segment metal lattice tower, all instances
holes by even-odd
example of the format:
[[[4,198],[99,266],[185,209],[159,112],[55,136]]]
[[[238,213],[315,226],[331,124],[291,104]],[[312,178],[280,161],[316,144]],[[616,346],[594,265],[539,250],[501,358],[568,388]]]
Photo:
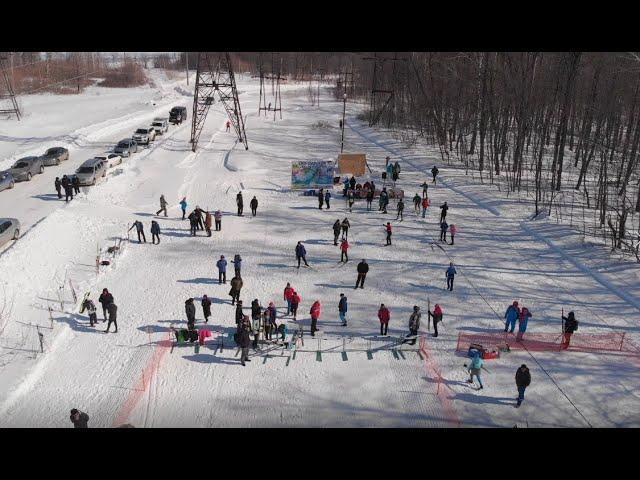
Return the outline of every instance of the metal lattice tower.
[[[281,98],[280,81],[284,78],[281,76],[282,70],[282,58],[280,58],[280,64],[277,68],[277,63],[272,52],[271,57],[271,74],[266,74],[261,52],[259,59],[260,96],[259,101],[259,113],[265,110],[265,116],[267,115],[266,111],[274,111],[274,120],[275,122],[277,112],[280,112],[280,119],[282,119],[282,109]],[[273,97],[273,103],[269,102],[268,107],[266,101],[267,97],[267,93],[265,84],[265,80],[271,80],[271,94]],[[272,104],[274,108],[270,108]]]
[[[18,120],[20,120],[20,110],[16,98],[11,79],[8,72],[10,68],[8,64],[8,58],[6,53],[0,53],[0,69],[2,70],[2,74],[5,92],[0,93],[0,114],[15,114]],[[3,108],[2,102],[7,99],[9,99],[11,104],[9,108]]]
[[[244,144],[248,151],[248,142],[246,137],[244,121],[241,110],[230,56],[228,52],[220,53],[198,52],[197,70],[194,94],[193,112],[191,138],[192,150],[195,152],[210,106],[214,103],[216,94],[219,100],[223,105],[238,137],[238,141]]]
[[[374,51],[374,57],[363,57],[363,60],[374,61],[372,80],[369,119],[369,126],[373,126],[377,123],[387,107],[394,99],[394,89],[385,89],[379,88],[378,71],[380,71],[380,75],[383,76],[384,70],[384,63],[388,61],[393,62],[393,77],[392,82],[396,82],[396,72],[395,65],[397,61],[407,61],[403,58],[397,58],[397,53],[391,58],[379,57]]]

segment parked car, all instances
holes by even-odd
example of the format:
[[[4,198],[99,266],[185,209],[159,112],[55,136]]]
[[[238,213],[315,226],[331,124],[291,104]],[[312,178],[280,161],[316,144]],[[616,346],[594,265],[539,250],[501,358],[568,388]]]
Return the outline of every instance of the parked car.
[[[20,159],[8,170],[13,176],[16,181],[30,181],[33,175],[44,172],[44,165],[41,157],[30,156]]]
[[[138,128],[133,135],[133,140],[140,145],[147,145],[151,142],[155,140],[156,133],[154,127],[148,127]]]
[[[121,155],[123,157],[129,157],[132,153],[136,153],[138,149],[138,144],[132,139],[123,139],[118,143],[114,149],[114,153]]]
[[[152,123],[151,125],[154,129],[157,135],[162,135],[168,131],[168,127],[169,127],[167,119],[163,118],[155,118]]]
[[[122,156],[114,153],[104,153],[106,154],[99,155],[93,158],[102,160],[106,162],[108,168],[118,165],[122,163]]]
[[[13,188],[15,183],[15,180],[11,172],[7,171],[2,171],[4,172],[0,172],[0,191]]]
[[[170,123],[179,124],[187,119],[187,111],[186,107],[182,106],[177,106],[170,110],[169,119]]]
[[[80,185],[95,185],[100,178],[104,178],[106,176],[107,168],[107,161],[99,158],[94,158],[84,162],[76,171],[76,174],[79,180]]]
[[[48,149],[41,157],[45,166],[60,165],[61,161],[65,161],[69,159],[69,153],[67,149],[62,147],[54,147]]]
[[[12,218],[0,218],[0,246],[12,240],[16,240],[19,238],[21,225],[18,219]]]

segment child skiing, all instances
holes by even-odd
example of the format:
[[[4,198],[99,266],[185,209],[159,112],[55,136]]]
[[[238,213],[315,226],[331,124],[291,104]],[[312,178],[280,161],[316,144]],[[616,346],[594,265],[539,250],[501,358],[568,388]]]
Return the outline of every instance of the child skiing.
[[[562,316],[562,320],[564,321],[563,328],[563,333],[562,338],[561,349],[567,349],[570,343],[570,339],[572,335],[578,328],[578,322],[575,318],[575,315],[573,311],[570,311],[567,317]]]

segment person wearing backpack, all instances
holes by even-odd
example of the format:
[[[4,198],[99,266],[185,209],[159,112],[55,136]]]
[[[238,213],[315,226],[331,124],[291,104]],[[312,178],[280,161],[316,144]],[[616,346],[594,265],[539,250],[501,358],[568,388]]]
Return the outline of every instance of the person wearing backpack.
[[[572,335],[578,328],[578,322],[575,318],[575,315],[573,311],[570,311],[567,317],[561,316],[564,321],[563,328],[563,333],[561,345],[561,349],[567,349],[570,343],[570,339]]]

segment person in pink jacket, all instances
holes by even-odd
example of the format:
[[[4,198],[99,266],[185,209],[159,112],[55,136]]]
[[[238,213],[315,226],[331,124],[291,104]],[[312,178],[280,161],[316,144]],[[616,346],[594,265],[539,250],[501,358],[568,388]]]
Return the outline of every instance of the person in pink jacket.
[[[320,310],[321,308],[320,303],[317,299],[313,304],[310,310],[311,320],[311,336],[315,336],[315,332],[319,329],[317,329],[317,322],[320,316]]]
[[[457,229],[455,225],[451,224],[449,228],[450,235],[451,237],[451,241],[450,245],[454,245],[454,238],[457,231]]]

